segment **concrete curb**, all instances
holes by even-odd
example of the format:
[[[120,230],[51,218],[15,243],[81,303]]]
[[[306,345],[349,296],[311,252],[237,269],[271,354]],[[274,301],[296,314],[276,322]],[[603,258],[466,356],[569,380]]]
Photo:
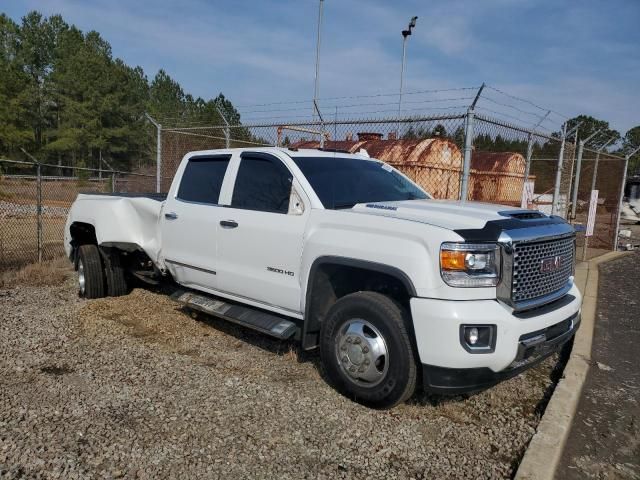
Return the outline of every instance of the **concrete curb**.
[[[582,390],[590,365],[592,344],[595,322],[598,285],[598,264],[616,259],[630,252],[611,252],[576,266],[576,283],[583,295],[581,327],[576,334],[569,360],[564,370],[562,378],[557,385],[548,404],[544,414],[519,466],[515,478],[517,480],[553,480],[565,446],[577,408]]]

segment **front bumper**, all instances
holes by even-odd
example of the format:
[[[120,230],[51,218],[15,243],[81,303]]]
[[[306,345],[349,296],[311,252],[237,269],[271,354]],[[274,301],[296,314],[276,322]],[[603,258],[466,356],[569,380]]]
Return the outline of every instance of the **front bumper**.
[[[411,309],[418,352],[423,368],[424,389],[428,391],[454,393],[478,390],[488,387],[513,376],[534,365],[558,350],[573,337],[580,323],[580,308],[582,299],[577,287],[573,286],[565,297],[553,303],[531,311],[515,314],[511,310],[494,300],[453,301],[416,298],[411,298]],[[495,350],[483,353],[471,353],[463,347],[459,332],[462,324],[467,325],[482,325],[491,324],[496,326]]]

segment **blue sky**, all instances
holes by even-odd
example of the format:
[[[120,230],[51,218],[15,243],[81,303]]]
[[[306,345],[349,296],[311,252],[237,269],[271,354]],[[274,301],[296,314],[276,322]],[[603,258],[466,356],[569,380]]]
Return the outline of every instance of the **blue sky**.
[[[385,93],[398,91],[402,31],[411,15],[418,15],[418,25],[408,43],[405,90],[476,86],[484,82],[570,116],[584,112],[607,120],[622,133],[640,123],[640,0],[577,1],[534,0],[325,0],[320,86],[321,97]],[[47,14],[59,13],[83,30],[97,30],[111,43],[114,54],[132,65],[141,65],[150,78],[162,67],[189,92],[209,99],[221,91],[237,105],[306,99],[313,96],[317,0],[278,1],[272,0],[136,0],[3,0],[0,10],[17,20],[32,8]]]

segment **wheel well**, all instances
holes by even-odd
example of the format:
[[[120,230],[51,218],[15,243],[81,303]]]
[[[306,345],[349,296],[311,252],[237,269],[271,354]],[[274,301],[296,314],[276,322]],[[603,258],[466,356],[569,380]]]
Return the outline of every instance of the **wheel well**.
[[[310,272],[306,298],[305,319],[302,343],[304,349],[315,348],[318,344],[320,326],[331,306],[339,299],[346,295],[360,291],[374,291],[385,295],[393,299],[409,311],[409,299],[417,294],[409,278],[397,268],[371,262],[365,262],[337,258],[323,261],[316,261],[312,267]]]
[[[75,222],[70,225],[71,245],[72,246],[71,253],[71,259],[75,265],[77,264],[78,250],[81,245],[90,244],[97,244],[97,239],[94,225],[81,222]]]
[[[70,233],[72,241],[75,246],[79,246],[85,244],[97,244],[97,239],[95,229],[93,225],[87,223],[79,222],[73,222],[70,227]]]

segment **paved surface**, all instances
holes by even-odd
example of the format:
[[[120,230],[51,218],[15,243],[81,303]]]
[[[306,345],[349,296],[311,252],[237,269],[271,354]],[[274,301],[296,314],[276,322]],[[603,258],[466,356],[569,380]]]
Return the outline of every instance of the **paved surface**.
[[[596,323],[592,351],[592,365],[589,371],[572,429],[556,479],[640,479],[640,371],[639,367],[640,347],[640,252],[600,265],[600,272]]]
[[[298,352],[293,344],[276,341],[217,320],[193,318],[165,296],[138,289],[124,297],[86,301],[78,300],[72,280],[47,286],[23,286],[0,289],[0,478],[296,478],[439,479],[462,478],[510,478],[532,436],[551,391],[554,358],[479,395],[446,399],[421,394],[391,411],[369,410],[343,397],[326,384],[317,356]]]

